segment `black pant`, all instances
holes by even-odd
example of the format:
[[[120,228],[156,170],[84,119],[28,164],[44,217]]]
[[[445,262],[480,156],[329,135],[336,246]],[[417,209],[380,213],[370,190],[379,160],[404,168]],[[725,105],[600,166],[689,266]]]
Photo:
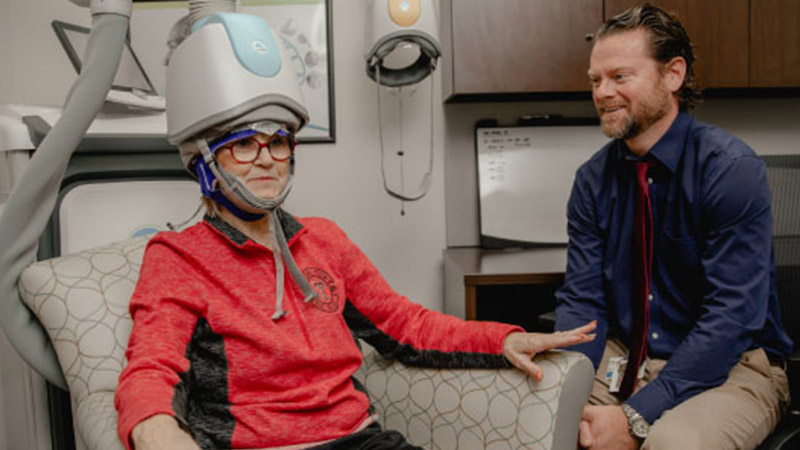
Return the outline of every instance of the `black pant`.
[[[422,448],[411,445],[406,442],[404,437],[398,432],[393,430],[388,430],[384,431],[376,422],[361,431],[322,445],[316,446],[308,450],[423,450]]]

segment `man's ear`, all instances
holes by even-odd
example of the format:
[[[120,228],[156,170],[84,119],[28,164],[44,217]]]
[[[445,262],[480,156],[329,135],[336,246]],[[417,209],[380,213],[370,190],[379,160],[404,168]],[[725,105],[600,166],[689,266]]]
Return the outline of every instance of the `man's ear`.
[[[662,74],[666,84],[671,93],[675,93],[680,89],[686,76],[687,65],[685,59],[680,56],[676,56],[664,65]]]

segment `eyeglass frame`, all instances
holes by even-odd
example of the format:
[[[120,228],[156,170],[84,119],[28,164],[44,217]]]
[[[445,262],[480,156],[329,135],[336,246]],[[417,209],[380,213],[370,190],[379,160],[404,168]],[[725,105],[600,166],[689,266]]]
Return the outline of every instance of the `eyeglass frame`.
[[[209,149],[214,156],[218,151],[226,149],[230,151],[233,161],[238,164],[252,164],[258,160],[264,147],[266,147],[273,161],[279,162],[283,162],[291,159],[294,154],[295,148],[297,144],[291,133],[283,129],[279,129],[274,133],[270,135],[266,142],[262,142],[257,139],[253,139],[260,145],[254,158],[249,161],[241,161],[237,159],[233,150],[233,145],[237,141],[255,136],[259,134],[267,134],[252,128],[229,133],[221,137],[209,145]],[[289,155],[284,158],[276,158],[273,154],[270,144],[275,140],[276,136],[286,138],[289,145]]]

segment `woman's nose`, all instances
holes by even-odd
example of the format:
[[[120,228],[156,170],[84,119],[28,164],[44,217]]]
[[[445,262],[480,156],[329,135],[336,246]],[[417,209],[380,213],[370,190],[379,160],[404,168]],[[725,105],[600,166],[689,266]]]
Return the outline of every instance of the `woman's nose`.
[[[255,162],[259,164],[265,165],[269,165],[275,162],[271,154],[267,145],[261,142],[261,147],[257,158]]]

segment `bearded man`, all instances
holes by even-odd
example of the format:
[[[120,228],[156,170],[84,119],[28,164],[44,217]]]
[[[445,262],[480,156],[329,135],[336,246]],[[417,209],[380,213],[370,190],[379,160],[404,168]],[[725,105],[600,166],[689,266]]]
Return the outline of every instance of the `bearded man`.
[[[565,285],[557,292],[556,330],[566,330],[591,320],[598,320],[596,340],[571,348],[587,355],[598,369],[594,389],[580,424],[580,446],[592,449],[754,449],[775,427],[788,403],[789,394],[783,359],[792,349],[792,342],[781,326],[772,249],[771,195],[766,180],[765,165],[745,143],[721,129],[700,122],[687,112],[699,98],[692,67],[695,59],[690,38],[677,19],[658,7],[646,5],[629,10],[605,22],[596,33],[588,74],[603,132],[613,139],[578,169],[568,206],[569,249]]]

